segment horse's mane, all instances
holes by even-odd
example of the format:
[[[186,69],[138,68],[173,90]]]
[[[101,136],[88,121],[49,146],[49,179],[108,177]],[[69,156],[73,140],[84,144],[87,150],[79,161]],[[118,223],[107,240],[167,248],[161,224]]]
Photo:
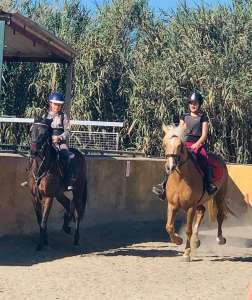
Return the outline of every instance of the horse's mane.
[[[178,126],[171,125],[167,126],[163,124],[162,128],[165,133],[164,140],[164,142],[169,140],[173,137],[177,137],[184,141],[185,131],[185,127],[180,125]]]

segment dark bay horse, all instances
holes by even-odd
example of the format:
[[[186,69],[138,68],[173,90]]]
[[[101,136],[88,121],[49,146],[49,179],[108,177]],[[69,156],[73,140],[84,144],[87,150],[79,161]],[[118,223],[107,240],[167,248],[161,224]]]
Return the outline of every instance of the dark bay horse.
[[[229,209],[225,200],[226,190],[227,192],[228,175],[227,168],[223,160],[218,156],[214,157],[217,163],[222,170],[222,175],[215,183],[218,189],[216,193],[212,196],[208,195],[204,188],[204,182],[203,177],[192,155],[191,156],[183,141],[184,131],[183,127],[168,126],[163,125],[163,130],[165,134],[163,140],[163,144],[165,151],[166,162],[165,163],[165,170],[169,175],[166,187],[166,198],[168,202],[167,222],[166,229],[172,242],[178,245],[182,244],[183,240],[174,231],[174,221],[176,214],[179,209],[183,209],[187,214],[186,231],[187,237],[185,251],[183,256],[186,261],[190,261],[191,246],[200,247],[200,241],[198,237],[198,230],[204,216],[205,208],[203,204],[208,201],[209,214],[211,220],[217,219],[218,226],[217,241],[220,244],[225,244],[226,240],[222,235],[222,223],[229,213],[233,214],[231,210]],[[194,219],[195,217],[194,232],[193,227]]]
[[[51,133],[52,135],[51,120],[41,118],[40,120],[35,121],[31,128],[31,164],[28,176],[28,186],[33,197],[33,203],[40,231],[40,237],[37,247],[38,251],[48,244],[47,237],[47,222],[54,197],[61,203],[65,210],[64,217],[63,229],[68,235],[71,231],[69,224],[72,219],[75,221],[74,241],[74,245],[78,245],[79,241],[79,224],[84,214],[86,204],[87,194],[86,169],[86,164],[84,155],[75,149],[71,149],[75,156],[74,161],[76,168],[76,181],[74,184],[73,199],[70,199],[64,195],[65,187],[63,172],[63,163],[60,163],[58,151],[53,147]]]

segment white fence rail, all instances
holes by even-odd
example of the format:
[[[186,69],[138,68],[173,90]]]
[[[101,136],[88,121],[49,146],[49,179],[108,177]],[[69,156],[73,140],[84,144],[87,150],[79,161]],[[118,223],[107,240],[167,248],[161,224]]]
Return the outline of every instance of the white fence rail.
[[[120,136],[118,130],[123,127],[123,122],[112,122],[94,121],[70,120],[71,132],[69,144],[71,148],[72,147],[82,150],[110,150],[115,151],[119,149],[119,140]],[[17,146],[24,147],[28,146],[29,131],[30,125],[34,122],[34,118],[0,117],[0,142],[3,148],[7,144],[6,141],[10,144]]]

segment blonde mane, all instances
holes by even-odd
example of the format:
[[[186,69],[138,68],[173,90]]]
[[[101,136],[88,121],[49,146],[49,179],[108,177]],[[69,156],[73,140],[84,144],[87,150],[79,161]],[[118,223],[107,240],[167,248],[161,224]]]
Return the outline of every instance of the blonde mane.
[[[179,126],[175,126],[171,125],[167,126],[163,124],[162,128],[165,133],[164,140],[163,138],[164,143],[169,141],[171,138],[175,136],[179,138],[183,141],[184,141],[185,131],[185,127],[180,125]]]

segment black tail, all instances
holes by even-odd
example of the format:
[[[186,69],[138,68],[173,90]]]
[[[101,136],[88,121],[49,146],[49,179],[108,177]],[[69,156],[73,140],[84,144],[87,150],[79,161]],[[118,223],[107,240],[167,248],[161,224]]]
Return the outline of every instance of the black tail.
[[[72,152],[74,152],[76,161],[78,168],[78,175],[76,188],[75,190],[76,194],[75,199],[79,202],[75,204],[78,208],[78,213],[80,221],[83,218],[85,211],[87,199],[87,172],[85,156],[79,151],[75,149],[71,149]]]
[[[87,199],[87,182],[86,175],[83,179],[84,183],[83,181],[82,192],[82,197],[80,197],[80,208],[79,215],[80,221],[83,217],[85,212]]]

